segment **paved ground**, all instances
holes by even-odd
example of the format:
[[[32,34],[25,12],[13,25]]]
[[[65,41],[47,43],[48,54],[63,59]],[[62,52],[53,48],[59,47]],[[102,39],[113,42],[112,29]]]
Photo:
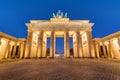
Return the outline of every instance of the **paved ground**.
[[[26,60],[20,60],[12,62],[2,63],[0,63],[0,80],[120,80],[120,60],[110,60],[106,59],[102,60],[92,59],[73,59],[69,60],[59,59],[49,59],[51,60],[45,59],[30,59]]]

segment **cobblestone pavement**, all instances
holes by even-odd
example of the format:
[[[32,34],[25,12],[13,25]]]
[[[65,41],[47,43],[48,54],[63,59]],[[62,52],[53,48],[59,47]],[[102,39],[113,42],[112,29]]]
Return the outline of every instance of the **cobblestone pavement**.
[[[115,60],[103,59],[105,60],[99,59],[24,59],[26,60],[21,60],[13,62],[8,63],[0,64],[0,80],[120,80],[120,60]]]

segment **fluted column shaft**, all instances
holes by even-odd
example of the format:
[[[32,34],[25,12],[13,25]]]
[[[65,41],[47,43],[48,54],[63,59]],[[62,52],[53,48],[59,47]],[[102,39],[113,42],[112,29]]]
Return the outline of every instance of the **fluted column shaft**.
[[[4,58],[8,58],[8,57],[9,51],[8,53],[10,46],[9,48],[10,44],[10,41],[7,41],[6,49],[5,50],[4,54]]]
[[[26,43],[21,43],[20,46],[20,57],[22,60],[24,53],[24,47],[25,49],[24,44]]]
[[[41,32],[43,31],[39,32],[38,39],[38,45],[37,49],[38,47],[37,52],[37,58],[41,58],[42,56],[42,48],[43,36],[43,32]]]
[[[102,42],[103,46],[103,49],[104,57],[107,58],[106,47],[105,49],[105,44],[106,43]]]
[[[110,44],[107,44],[106,46],[107,48],[108,58],[111,58],[110,48]]]
[[[64,56],[68,58],[70,57],[70,53],[69,42],[69,33],[70,32],[66,31],[64,37]]]
[[[82,58],[83,56],[83,48],[82,41],[82,37],[80,33],[78,34],[79,46],[79,58]]]
[[[87,31],[87,35],[88,45],[88,49],[89,57],[93,57],[92,54],[92,35],[91,31]]]
[[[25,57],[26,58],[30,58],[31,48],[32,44],[33,32],[32,31],[28,31],[28,35],[26,44]]]
[[[95,42],[95,47],[96,57],[99,58],[100,57],[99,53],[100,55],[99,51],[100,53],[100,47],[98,42]]]
[[[111,58],[114,58],[115,57],[114,54],[112,46],[113,46],[110,40],[109,42],[109,47]]]
[[[17,42],[15,42],[13,52],[12,58],[15,58],[17,46]]]
[[[50,57],[54,58],[52,57],[54,57],[54,51],[55,53],[54,49],[55,50],[54,46],[55,48],[55,44],[54,41],[55,43],[54,38],[54,31],[51,31],[51,35],[50,42]]]
[[[73,50],[75,50],[74,53],[74,58],[79,58],[79,46],[80,46],[79,42],[80,36],[80,32],[78,31],[76,31],[74,37],[77,39],[74,40],[74,44],[73,44],[75,49]]]

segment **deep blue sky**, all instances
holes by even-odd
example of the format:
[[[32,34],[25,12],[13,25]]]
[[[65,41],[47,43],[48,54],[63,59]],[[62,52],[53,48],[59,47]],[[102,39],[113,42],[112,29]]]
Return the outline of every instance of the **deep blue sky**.
[[[93,37],[103,37],[107,35],[120,30],[120,0],[0,0],[0,31],[4,32],[11,35],[19,38],[26,37],[27,35],[27,29],[25,25],[26,22],[29,22],[29,20],[40,20],[49,19],[52,17],[52,13],[55,12],[60,9],[61,10],[64,12],[68,12],[69,19],[86,20],[88,19],[95,23],[94,27],[93,28]]]

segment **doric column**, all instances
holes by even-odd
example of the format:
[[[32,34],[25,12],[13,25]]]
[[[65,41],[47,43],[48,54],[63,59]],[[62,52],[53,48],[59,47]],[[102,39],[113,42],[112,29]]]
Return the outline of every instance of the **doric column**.
[[[97,42],[93,41],[93,48],[95,56],[95,58],[97,58],[97,54],[96,51],[97,53],[96,48],[96,43]]]
[[[102,56],[101,57],[102,52],[101,47],[101,42],[98,42],[99,50],[100,59]]]
[[[26,40],[24,43],[23,55],[23,58],[25,58],[25,52],[26,44]]]
[[[54,58],[56,54],[56,35],[54,33]]]
[[[22,50],[23,52],[22,47],[23,49],[22,43],[19,43],[19,47],[18,51],[19,49],[18,57],[21,58],[22,58],[21,56],[22,54]]]
[[[93,57],[92,52],[92,35],[91,31],[87,31],[87,35],[88,45],[88,49],[89,57]]]
[[[8,58],[12,58],[12,51],[13,45],[10,45],[9,51]]]
[[[78,34],[79,46],[79,58],[82,58],[83,56],[83,50],[82,41],[82,37],[80,33]]]
[[[111,46],[113,46],[111,42],[112,41],[109,41],[109,45],[110,55],[111,58],[115,58],[114,57],[113,47]]]
[[[20,58],[21,47],[19,47],[23,44],[19,43],[18,50],[16,57],[19,58]],[[17,49],[16,48],[16,50],[17,50]]]
[[[95,42],[95,49],[96,57],[99,58],[101,56],[99,55],[100,53],[99,54],[100,49],[99,51],[100,47],[98,42]]]
[[[40,31],[38,37],[38,44],[37,49],[38,47],[37,52],[37,58],[41,58],[42,56],[42,47],[43,37],[43,33],[44,32]]]
[[[8,58],[9,51],[10,45],[10,41],[8,40],[6,44],[6,46],[4,54],[4,58]]]
[[[54,31],[51,31],[51,35],[50,42],[50,57],[54,58],[54,51],[55,53],[54,48],[55,45],[54,40]]]
[[[15,42],[13,52],[12,58],[16,58],[15,57],[17,46],[17,42]]]
[[[19,57],[20,58],[22,59],[23,55],[22,51],[23,53],[23,44],[21,42],[19,45],[20,52]]]
[[[10,58],[11,56],[11,46],[9,41],[8,53],[7,58]]]
[[[46,58],[46,54],[47,46],[46,48],[47,44],[47,36],[45,32],[43,33],[42,44],[42,58]]]
[[[69,42],[69,32],[67,31],[65,31],[64,38],[64,56],[68,58],[70,57],[70,53]]]
[[[80,33],[79,31],[76,31],[74,37],[76,39],[72,40],[74,41],[73,46],[74,44],[74,58],[79,58],[79,45]]]
[[[110,48],[110,44],[107,44],[106,46],[107,48],[108,58],[111,58]]]
[[[26,58],[30,58],[31,48],[32,43],[33,33],[32,31],[28,31],[28,35],[26,44],[25,57]]]
[[[10,39],[8,42],[8,52],[6,56],[6,58],[9,58],[10,52],[11,54],[10,50],[11,46],[10,45]]]
[[[102,42],[103,48],[104,57],[107,58],[106,47],[105,49],[105,44],[106,43]]]
[[[24,43],[21,43],[20,46],[20,58],[22,59],[23,58],[24,50],[25,46],[24,48]]]

